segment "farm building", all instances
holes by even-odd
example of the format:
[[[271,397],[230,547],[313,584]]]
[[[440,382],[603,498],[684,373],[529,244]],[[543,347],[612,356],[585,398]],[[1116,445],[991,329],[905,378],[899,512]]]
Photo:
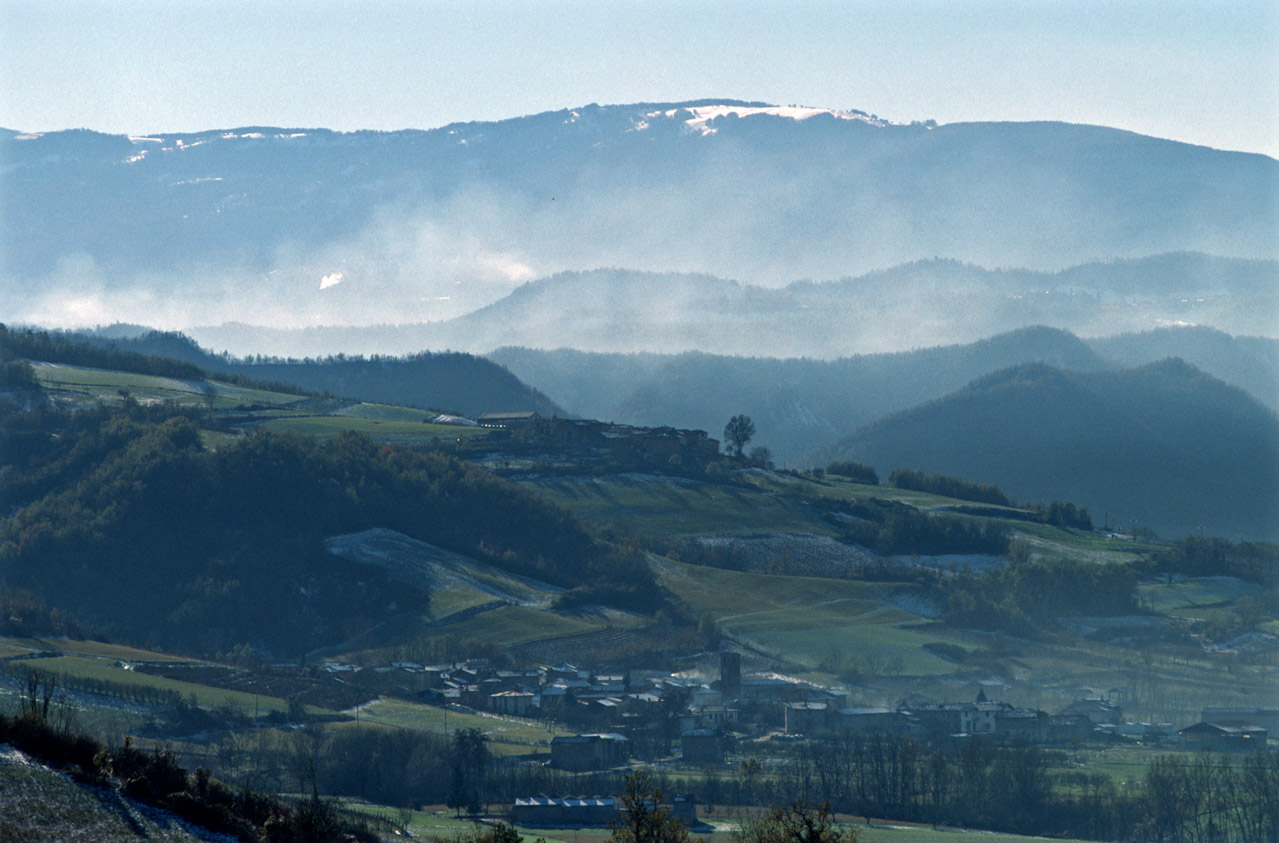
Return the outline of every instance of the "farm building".
[[[629,740],[622,735],[609,733],[554,737],[551,742],[551,766],[557,769],[572,771],[584,771],[604,769],[624,764],[629,756]]]
[[[1214,752],[1265,750],[1269,730],[1252,724],[1237,722],[1201,722],[1178,731],[1186,748]]]
[[[1269,732],[1279,732],[1279,709],[1224,707],[1206,707],[1201,710],[1201,720],[1208,722],[1245,722],[1256,725],[1265,729]]]
[[[619,803],[615,798],[598,796],[554,797],[540,795],[516,799],[511,812],[511,822],[520,826],[561,828],[566,827],[606,827],[616,820],[619,812]]]

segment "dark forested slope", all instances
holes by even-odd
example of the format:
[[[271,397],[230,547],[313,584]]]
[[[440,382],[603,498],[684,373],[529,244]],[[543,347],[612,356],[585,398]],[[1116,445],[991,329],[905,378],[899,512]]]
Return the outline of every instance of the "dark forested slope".
[[[1033,502],[1057,498],[1087,505],[1098,521],[1145,524],[1172,535],[1204,531],[1210,534],[1273,539],[1279,536],[1279,417],[1242,391],[1228,385],[1179,360],[1166,360],[1128,371],[1071,372],[1040,364],[1018,366],[977,380],[955,393],[879,420],[811,456],[815,464],[834,459],[852,459],[886,470],[901,465],[995,483],[1018,500]]]
[[[111,634],[142,643],[212,655],[246,643],[273,654],[295,654],[360,633],[395,612],[425,612],[429,595],[389,580],[384,573],[325,553],[323,537],[382,526],[564,587],[610,580],[620,586],[613,595],[652,587],[646,572],[631,571],[602,545],[570,513],[492,475],[451,458],[382,447],[352,433],[327,442],[264,433],[208,449],[196,424],[185,416],[164,417],[165,410],[127,405],[123,412],[60,413],[46,409],[9,413],[3,418],[0,481],[11,516],[0,525],[0,580],[8,588],[23,588]]]
[[[328,393],[367,402],[403,405],[454,412],[474,417],[486,412],[515,411],[536,411],[546,416],[565,412],[549,398],[526,384],[502,366],[471,354],[451,352],[424,352],[403,357],[366,357],[340,355],[318,359],[240,358],[210,353],[181,333],[142,330],[134,335],[122,337],[112,332],[68,334],[69,338],[101,348],[190,363],[205,371],[288,385],[308,391]]]

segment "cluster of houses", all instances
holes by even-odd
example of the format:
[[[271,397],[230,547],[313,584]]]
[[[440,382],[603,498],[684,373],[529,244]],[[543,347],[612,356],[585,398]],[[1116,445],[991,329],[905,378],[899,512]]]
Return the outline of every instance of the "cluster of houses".
[[[791,703],[785,707],[787,734],[813,736],[825,734],[892,733],[924,740],[990,738],[1012,742],[1069,744],[1087,741],[1121,722],[1122,713],[1118,706],[1101,700],[1079,700],[1054,716],[1042,711],[1016,707],[1008,703],[987,701],[983,692],[975,702],[904,703],[895,709],[883,707],[837,707],[824,702]]]
[[[702,430],[679,429],[671,427],[642,427],[588,419],[546,418],[535,412],[501,412],[484,414],[477,419],[479,426],[496,431],[521,432],[535,443],[553,445],[559,450],[599,454],[634,455],[662,461],[677,457],[698,461],[714,459],[719,453],[719,442]]]
[[[556,737],[551,744],[551,766],[579,772],[620,767],[635,757],[636,738],[661,734],[663,748],[677,741],[682,762],[700,766],[724,762],[725,733],[778,731],[794,739],[892,733],[927,741],[989,739],[1021,743],[1068,745],[1107,740],[1132,739],[1220,751],[1264,748],[1270,730],[1279,727],[1279,711],[1256,709],[1204,709],[1202,722],[1178,731],[1170,723],[1128,723],[1119,704],[1105,699],[1079,699],[1055,714],[986,699],[984,690],[971,702],[934,702],[924,699],[906,699],[893,708],[852,706],[846,693],[773,675],[743,676],[739,653],[721,653],[719,679],[708,683],[659,671],[594,672],[568,664],[526,669],[499,669],[484,661],[428,666],[405,662],[359,671],[366,678],[349,681],[398,688],[434,704],[453,704],[500,715],[546,718],[581,731],[576,735]]]

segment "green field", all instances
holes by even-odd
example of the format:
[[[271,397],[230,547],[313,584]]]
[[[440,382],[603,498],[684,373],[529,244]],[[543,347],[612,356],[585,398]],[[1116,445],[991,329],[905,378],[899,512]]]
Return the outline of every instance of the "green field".
[[[557,502],[567,506],[587,521],[599,525],[614,525],[639,536],[686,536],[737,532],[802,531],[822,535],[834,535],[833,531],[808,508],[795,499],[749,488],[695,482],[652,475],[621,475],[601,478],[544,478],[534,482],[535,486]]]
[[[860,843],[953,843],[958,835],[980,835],[980,840],[990,843],[1041,843],[1045,838],[946,827],[936,828],[930,826],[878,820],[866,826],[864,818],[837,814],[836,820],[843,826],[855,829]],[[456,840],[475,829],[475,824],[469,820],[456,818],[453,811],[443,806],[428,806],[422,810],[405,812],[352,799],[339,801],[344,809],[380,817],[397,823],[407,817],[407,829],[418,837]],[[573,828],[569,829],[529,828],[515,826],[515,830],[529,843],[542,838],[549,843],[605,843],[612,839],[610,830],[603,828]],[[692,839],[702,838],[710,840],[731,841],[742,820],[740,812],[722,813],[722,809],[709,815],[699,815],[702,821],[713,828],[700,827],[692,831]],[[1083,843],[1074,839],[1054,838],[1062,843]],[[757,814],[757,809],[746,809],[749,816]]]
[[[588,632],[603,628],[606,624],[603,619],[593,616],[568,615],[518,606],[505,606],[441,628],[441,632],[460,637],[493,643],[502,646],[514,646],[540,640]]]
[[[362,433],[374,438],[412,438],[453,440],[476,435],[479,429],[470,427],[432,424],[421,421],[387,420],[351,415],[338,414],[334,415],[307,415],[276,418],[264,420],[260,426],[271,431],[296,433],[324,437],[334,436],[347,431]],[[417,416],[423,419],[427,415],[418,410]]]
[[[1179,616],[1187,614],[1181,610],[1199,610],[1231,604],[1239,597],[1261,593],[1261,587],[1230,577],[1205,577],[1184,580],[1172,583],[1152,583],[1139,586],[1140,599],[1156,611]]]
[[[283,406],[301,400],[298,395],[242,387],[210,380],[184,380],[109,370],[35,362],[34,367],[38,378],[45,389],[51,392],[105,400],[122,400],[121,390],[137,400],[161,400],[189,404],[202,404],[218,410],[244,405]]]
[[[549,753],[550,738],[571,733],[544,723],[489,715],[471,714],[395,699],[383,699],[363,707],[359,714],[361,722],[446,735],[458,730],[477,729],[489,736],[491,750],[498,755]]]
[[[315,402],[302,395],[247,388],[212,380],[185,380],[109,370],[36,362],[34,366],[38,378],[45,389],[55,396],[120,403],[126,396],[142,401],[167,401],[182,405],[198,405],[218,413],[252,407],[252,417],[268,430],[324,437],[352,431],[389,441],[452,440],[486,434],[481,428],[455,425],[436,425],[425,421],[435,415],[429,411],[379,404],[328,402],[338,405],[329,413],[313,412]],[[226,435],[207,433],[206,443],[216,446],[229,440]]]
[[[287,705],[283,699],[218,688],[117,668],[111,659],[82,656],[61,656],[38,660],[31,664],[48,673],[103,680],[143,687],[174,691],[184,698],[193,697],[200,706],[207,708],[229,706],[247,712],[287,711]]]
[[[189,661],[182,657],[96,641],[61,638],[9,638],[0,638],[0,655],[13,655],[38,651],[52,651],[69,654],[90,656],[102,658],[139,661]]]
[[[937,635],[936,626],[907,610],[885,602],[894,594],[910,587],[897,583],[875,583],[807,577],[778,576],[716,569],[660,559],[655,561],[663,585],[673,591],[695,614],[710,614],[724,633],[812,668],[835,654],[855,654],[872,649],[885,660],[901,660],[901,670],[914,675],[946,674],[955,671],[956,665],[922,648],[927,643],[951,640]]]

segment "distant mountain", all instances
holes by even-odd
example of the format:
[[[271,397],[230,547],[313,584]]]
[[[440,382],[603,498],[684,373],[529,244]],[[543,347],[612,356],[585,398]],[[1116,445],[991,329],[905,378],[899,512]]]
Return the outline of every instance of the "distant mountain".
[[[779,461],[789,462],[885,414],[943,396],[979,376],[1022,362],[1045,362],[1074,369],[1099,370],[1110,365],[1083,342],[1065,331],[1035,326],[962,346],[948,346],[894,354],[868,355],[833,360],[745,358],[699,354],[667,355],[604,355],[562,350],[501,349],[490,356],[529,383],[537,385],[569,410],[585,416],[638,424],[666,424],[719,432],[730,417],[743,412],[751,417],[757,428],[756,443],[769,447]]]
[[[1020,365],[979,379],[951,395],[881,419],[811,455],[811,462],[848,458],[875,466],[883,474],[900,465],[994,483],[1020,501],[1068,500],[1090,507],[1096,522],[1148,525],[1169,536],[1203,531],[1207,534],[1276,540],[1279,533],[1279,417],[1239,389],[1227,385],[1180,360],[1167,360],[1135,369],[1104,372],[1071,372],[1041,364]]]
[[[732,415],[747,413],[757,425],[756,443],[768,446],[779,460],[794,464],[810,452],[884,415],[945,396],[977,378],[1014,365],[1037,362],[1080,372],[1130,368],[1171,357],[1180,357],[1208,373],[1246,391],[1273,410],[1279,410],[1279,340],[1233,336],[1203,328],[1177,328],[1084,341],[1062,330],[1034,326],[977,342],[890,354],[857,356],[828,361],[805,359],[735,358],[704,354],[595,354],[569,350],[501,349],[489,355],[526,382],[537,386],[565,408],[583,416],[640,424],[668,423],[718,432]]]
[[[606,270],[562,273],[522,285],[501,300],[450,320],[436,323],[280,330],[236,324],[192,329],[192,334],[210,348],[306,356],[331,348],[362,353],[407,353],[425,348],[451,348],[483,353],[505,346],[631,353],[699,351],[750,356],[831,358],[844,355],[968,342],[1030,325],[1049,324],[1084,335],[1107,335],[1189,323],[1233,328],[1236,332],[1272,336],[1279,325],[1279,262],[1221,258],[1190,252],[1084,265],[1053,273],[1014,269],[992,270],[948,260],[928,260],[829,283],[798,282],[780,289],[748,285],[704,275]]]
[[[606,265],[720,276],[772,287],[801,278],[833,279],[940,256],[974,264],[1054,271],[1100,257],[1131,258],[1183,249],[1261,260],[1279,258],[1279,161],[1260,155],[1220,151],[1106,128],[1058,123],[896,124],[858,112],[709,100],[574,108],[496,122],[456,124],[428,131],[338,133],[320,129],[246,128],[125,138],[86,131],[0,134],[0,281],[7,294],[0,320],[42,322],[135,320],[187,326],[247,319],[256,324],[395,324],[441,320],[492,302],[523,280]],[[1228,331],[1256,332],[1236,324],[1217,324]]]
[[[1242,388],[1273,410],[1279,411],[1279,339],[1251,336],[1234,336],[1202,326],[1182,326],[1088,340],[1088,345],[1099,354],[1124,367],[1134,367],[1172,357],[1182,358],[1199,368],[1231,385]]]
[[[69,334],[100,346],[193,363],[206,371],[232,374],[375,403],[390,403],[459,413],[474,417],[486,412],[515,411],[535,411],[547,416],[567,413],[541,392],[527,386],[508,370],[484,358],[462,353],[423,353],[402,357],[336,357],[300,360],[267,358],[243,359],[208,352],[182,333],[120,330],[114,327],[101,331]]]

